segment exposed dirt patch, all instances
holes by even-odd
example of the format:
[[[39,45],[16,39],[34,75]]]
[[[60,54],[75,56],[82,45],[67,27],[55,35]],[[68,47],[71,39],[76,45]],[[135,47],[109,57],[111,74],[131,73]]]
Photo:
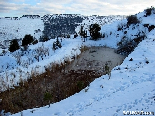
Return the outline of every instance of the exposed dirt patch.
[[[58,102],[74,94],[89,85],[94,79],[99,77],[106,73],[104,68],[106,63],[108,63],[108,65],[111,69],[117,65],[121,64],[123,60],[125,57],[121,55],[114,53],[114,49],[107,48],[103,47],[92,47],[85,51],[77,58],[70,64],[68,63],[67,62],[65,66],[57,66],[56,70],[50,69],[48,69],[45,73],[38,76],[32,78],[28,80],[28,82],[21,83],[19,87],[15,87],[15,89],[9,90],[4,92],[0,94],[0,99],[2,99],[2,101],[0,104],[0,111],[4,110],[7,112],[15,113],[24,110],[36,107],[40,107],[52,103]]]

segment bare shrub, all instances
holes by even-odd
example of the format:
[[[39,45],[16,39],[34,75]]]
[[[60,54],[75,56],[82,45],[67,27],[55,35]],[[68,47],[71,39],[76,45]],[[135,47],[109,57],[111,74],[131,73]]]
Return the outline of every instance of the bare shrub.
[[[7,90],[7,84],[2,77],[1,79],[0,77],[0,92],[5,91],[3,90]]]
[[[124,35],[121,40],[121,41],[117,43],[118,48],[117,49],[117,53],[124,55],[129,55],[137,46],[140,42],[146,38],[146,36],[144,32],[143,35],[139,35],[135,38],[132,40],[126,36]]]
[[[46,58],[47,54],[49,57],[49,48],[44,47],[44,44],[41,45],[41,46],[35,49],[35,51],[34,55],[35,53],[34,57],[39,63],[39,57],[41,57],[43,61],[43,57],[45,56]]]
[[[122,28],[126,26],[126,24],[124,23],[119,23],[117,26],[117,31],[120,31],[124,29]]]
[[[15,52],[13,55],[16,59],[17,64],[21,65],[21,56],[22,56],[20,52]]]
[[[80,47],[80,49],[81,53],[89,49],[87,46],[84,45]]]

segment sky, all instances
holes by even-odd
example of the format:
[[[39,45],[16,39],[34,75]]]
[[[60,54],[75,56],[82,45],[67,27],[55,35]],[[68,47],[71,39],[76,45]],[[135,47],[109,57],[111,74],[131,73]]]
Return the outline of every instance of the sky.
[[[46,14],[73,14],[92,15],[100,15],[104,16],[111,15],[128,15],[135,14],[139,12],[141,12],[145,9],[155,5],[155,0],[0,0],[0,17],[19,17],[23,15],[30,14],[37,15],[35,14],[40,15],[42,16]]]

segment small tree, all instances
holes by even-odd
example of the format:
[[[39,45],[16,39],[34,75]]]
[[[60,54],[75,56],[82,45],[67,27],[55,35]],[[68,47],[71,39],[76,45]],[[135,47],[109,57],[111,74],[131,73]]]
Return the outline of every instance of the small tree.
[[[128,23],[127,21],[127,25],[135,24],[140,23],[140,22],[137,17],[136,15],[130,15],[132,16],[128,16],[127,19]]]
[[[105,70],[106,74],[110,75],[109,76],[109,80],[111,75],[110,68],[110,66],[109,68],[108,63],[106,63],[105,66]]]
[[[82,38],[84,35],[84,33],[83,26],[81,26],[79,33]]]
[[[78,81],[77,84],[78,90],[82,90],[84,87],[84,83],[82,81]]]
[[[153,10],[155,10],[155,8],[151,6],[151,8],[148,8],[145,10],[146,16],[150,16],[151,15]]]
[[[83,30],[83,26],[81,26],[79,33],[82,38],[84,38],[83,42],[84,41],[85,43],[85,38],[87,38],[87,31],[85,30]]]
[[[53,42],[53,49],[55,50],[62,47],[61,44],[61,43],[58,38],[57,38],[55,42]]]
[[[18,39],[14,39],[10,42],[9,51],[12,52],[13,52],[19,49],[20,48],[18,43],[17,40]]]
[[[53,49],[55,52],[56,48],[56,42],[53,42]]]
[[[22,46],[26,46],[34,41],[33,36],[32,37],[29,33],[29,35],[25,35],[25,36],[22,41]]]
[[[76,32],[74,35],[74,38],[78,37],[78,34]]]
[[[61,44],[61,43],[57,37],[56,44],[56,46],[60,48],[62,47]]]
[[[50,108],[50,102],[52,98],[52,95],[50,93],[46,92],[44,95],[44,101],[48,101],[49,105]]]
[[[97,40],[100,36],[100,32],[98,32],[102,29],[101,28],[98,24],[91,24],[90,27],[89,32],[90,30],[90,36],[91,36],[93,40]]]

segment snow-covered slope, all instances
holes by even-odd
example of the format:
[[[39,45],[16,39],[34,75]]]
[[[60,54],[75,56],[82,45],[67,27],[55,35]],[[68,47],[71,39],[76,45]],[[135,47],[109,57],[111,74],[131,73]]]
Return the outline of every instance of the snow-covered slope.
[[[23,39],[26,34],[30,34],[36,38],[39,39],[39,38],[42,34],[43,28],[44,30],[44,26],[43,22],[40,17],[36,18],[22,17],[20,18],[15,19],[13,18],[1,18],[0,21],[0,41],[8,40],[17,39]]]
[[[103,26],[109,24],[110,24],[116,21],[122,20],[126,18],[126,16],[115,15],[109,16],[99,16],[96,15],[92,16],[84,17],[84,19],[80,25],[78,26],[77,27],[75,30],[77,33],[80,31],[81,26],[83,26],[84,29],[88,31],[86,32],[89,32],[89,26],[92,24],[96,24],[94,23],[101,25],[99,26]]]
[[[1,48],[6,49],[7,49],[10,44],[10,40],[15,39],[19,39],[19,44],[26,34],[30,34],[31,35],[35,38],[39,40],[40,36],[43,36],[45,32],[48,36],[49,34],[49,38],[55,38],[55,36],[60,36],[60,32],[62,34],[74,34],[75,32],[74,28],[78,26],[76,25],[83,25],[88,28],[90,24],[97,23],[101,25],[103,25],[109,23],[113,23],[111,22],[118,20],[123,19],[126,17],[124,16],[86,16],[75,14],[57,14],[49,15],[49,14],[42,17],[41,17],[37,15],[24,15],[21,17],[10,17],[0,18],[0,54],[1,52]],[[79,30],[79,28],[80,26],[76,29],[77,34]]]
[[[110,80],[107,74],[97,79],[93,82],[86,88],[80,92],[68,98],[57,103],[51,104],[50,108],[47,106],[40,108],[36,108],[23,111],[22,112],[23,115],[36,116],[56,116],[54,115],[61,116],[87,116],[85,115],[94,116],[104,116],[102,115],[109,116],[123,116],[123,110],[125,114],[130,112],[127,111],[137,111],[147,113],[154,112],[155,104],[155,72],[154,74],[155,62],[154,58],[155,52],[154,50],[155,46],[155,30],[148,34],[148,39],[142,41],[139,45],[124,61],[121,65],[116,67],[112,70]],[[13,115],[14,116],[21,116],[21,112]],[[133,61],[129,61],[132,57]],[[148,61],[149,63],[145,62]]]

